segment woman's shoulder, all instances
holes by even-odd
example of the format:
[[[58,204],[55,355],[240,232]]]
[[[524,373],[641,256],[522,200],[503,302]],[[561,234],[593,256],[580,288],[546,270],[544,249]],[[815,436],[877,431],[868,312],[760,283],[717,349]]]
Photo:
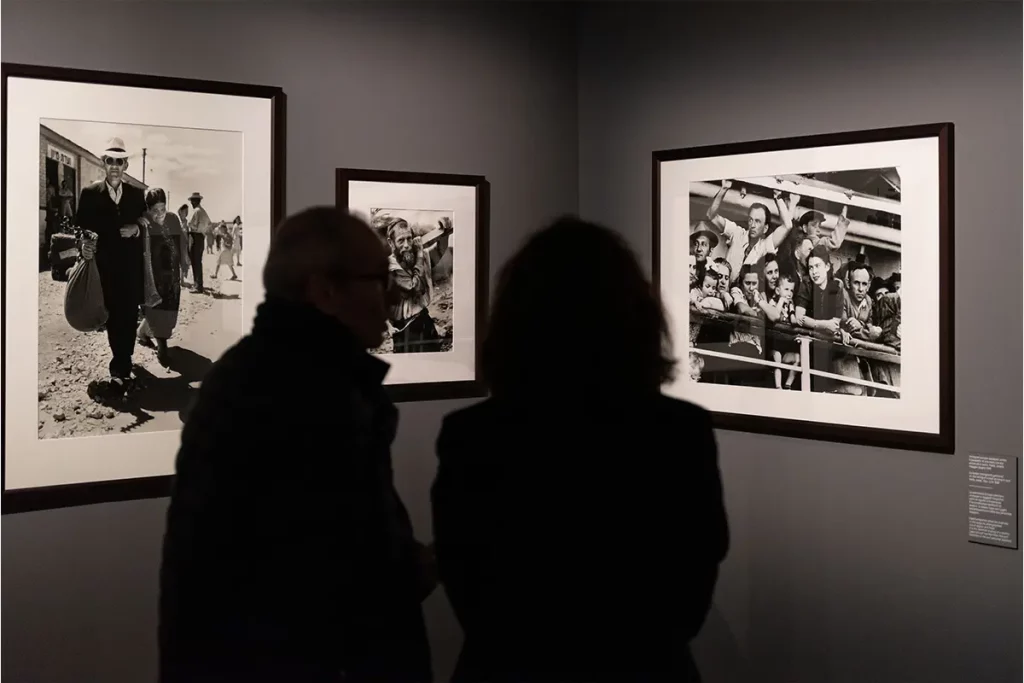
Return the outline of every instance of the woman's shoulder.
[[[566,395],[563,399],[538,396],[532,401],[500,399],[492,397],[468,407],[450,413],[442,421],[442,432],[454,433],[481,432],[493,433],[496,428],[510,424],[539,421],[570,422],[575,415],[588,418],[605,413],[615,417],[664,424],[669,428],[680,424],[711,423],[710,413],[694,403],[662,394],[657,394],[643,399],[625,397],[611,405],[596,405],[592,402],[577,396]]]

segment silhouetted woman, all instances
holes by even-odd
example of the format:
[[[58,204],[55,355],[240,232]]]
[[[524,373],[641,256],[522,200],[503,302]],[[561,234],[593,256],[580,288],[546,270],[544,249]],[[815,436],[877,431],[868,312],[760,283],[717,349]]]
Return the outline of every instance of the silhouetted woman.
[[[439,468],[431,494],[439,574],[465,633],[465,643],[452,682],[700,681],[687,646],[704,622],[728,539],[715,440],[707,411],[661,394],[661,386],[672,377],[671,339],[661,303],[632,252],[614,232],[570,217],[534,235],[502,270],[483,351],[483,371],[493,397],[445,418],[437,445]]]

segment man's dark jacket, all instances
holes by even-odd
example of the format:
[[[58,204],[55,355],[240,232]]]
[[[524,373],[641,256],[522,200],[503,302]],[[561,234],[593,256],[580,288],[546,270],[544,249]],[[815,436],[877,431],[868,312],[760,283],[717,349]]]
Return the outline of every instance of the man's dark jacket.
[[[381,387],[388,365],[366,353],[344,327],[310,307],[270,299],[259,307],[252,333],[227,352],[208,373],[183,431],[163,548],[159,636],[162,683],[222,681],[339,681],[429,681],[430,659],[417,584],[416,548],[409,519],[393,485],[390,450],[398,414]]]
[[[147,210],[144,193],[140,188],[121,182],[122,194],[119,203],[115,203],[109,194],[105,180],[100,180],[83,188],[78,204],[76,223],[79,227],[98,234],[95,260],[100,276],[105,304],[108,310],[142,304],[143,298],[143,254],[144,242],[141,235],[131,238],[121,238],[120,229],[126,225],[134,225]]]

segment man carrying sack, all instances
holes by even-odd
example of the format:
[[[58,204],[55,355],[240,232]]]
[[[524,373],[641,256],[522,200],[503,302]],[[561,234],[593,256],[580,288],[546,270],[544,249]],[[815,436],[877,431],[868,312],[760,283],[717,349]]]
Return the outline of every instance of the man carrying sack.
[[[78,204],[76,223],[79,227],[96,235],[96,239],[82,242],[82,256],[87,259],[95,259],[101,281],[104,304],[108,313],[106,330],[112,357],[109,366],[112,398],[122,397],[134,383],[132,358],[134,351],[139,312],[144,293],[144,246],[140,234],[149,225],[145,217],[146,206],[143,191],[123,181],[130,162],[124,143],[120,138],[112,138],[102,156],[106,178],[83,188]]]

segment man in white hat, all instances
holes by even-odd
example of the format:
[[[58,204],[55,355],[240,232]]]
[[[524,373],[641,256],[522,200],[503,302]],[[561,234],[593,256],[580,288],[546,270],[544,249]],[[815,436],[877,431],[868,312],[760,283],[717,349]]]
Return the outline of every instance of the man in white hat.
[[[147,210],[143,190],[123,181],[129,165],[129,156],[122,138],[111,139],[101,156],[106,177],[83,188],[78,204],[76,222],[79,227],[96,234],[95,240],[83,242],[82,253],[86,259],[95,258],[102,286],[104,302],[108,315],[106,330],[112,357],[109,366],[111,377],[111,390],[115,397],[123,396],[132,384],[132,364],[140,306],[143,302],[144,245],[140,232],[147,224],[144,214]]]
[[[205,293],[203,279],[203,268],[202,261],[205,250],[205,241],[210,238],[212,223],[205,209],[200,205],[204,197],[198,192],[194,192],[187,198],[193,209],[188,223],[189,243],[189,255],[192,266],[195,292],[200,293]]]

